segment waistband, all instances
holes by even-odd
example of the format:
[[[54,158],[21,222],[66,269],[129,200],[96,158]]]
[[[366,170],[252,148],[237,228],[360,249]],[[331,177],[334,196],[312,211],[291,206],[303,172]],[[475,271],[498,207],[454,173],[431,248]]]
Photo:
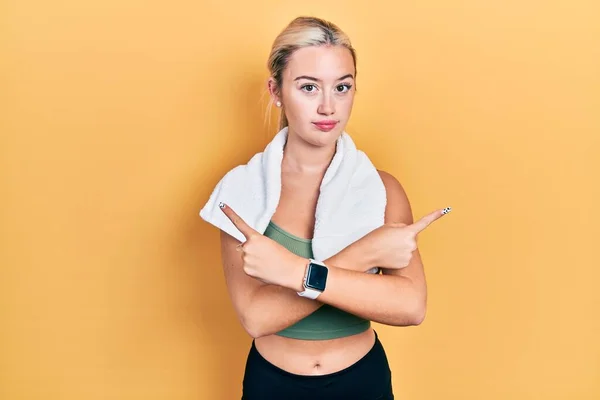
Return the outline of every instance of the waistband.
[[[387,365],[387,359],[382,345],[379,339],[376,331],[374,331],[375,335],[375,340],[373,345],[369,351],[364,356],[354,363],[342,370],[327,374],[319,375],[304,375],[296,374],[286,371],[270,362],[259,353],[255,345],[255,341],[253,339],[248,361],[252,361],[259,363],[260,367],[267,368],[273,372],[289,378],[293,378],[299,380],[315,382],[332,378],[351,373],[354,370],[370,362],[375,361],[382,357],[384,358]]]

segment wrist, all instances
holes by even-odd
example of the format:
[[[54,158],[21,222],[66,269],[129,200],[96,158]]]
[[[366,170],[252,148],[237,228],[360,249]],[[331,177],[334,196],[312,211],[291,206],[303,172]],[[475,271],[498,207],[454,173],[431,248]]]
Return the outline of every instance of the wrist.
[[[300,292],[304,290],[303,282],[306,271],[307,266],[310,260],[306,258],[301,257],[297,256],[290,264],[290,267],[287,274],[286,279],[282,286],[286,287],[297,292]]]
[[[366,257],[368,258],[368,265],[367,270],[374,267],[381,267],[382,262],[381,257],[381,247],[378,242],[370,237],[368,237],[366,241],[365,250]]]
[[[376,251],[377,247],[368,237],[364,237],[351,244],[348,248],[350,254],[348,255],[354,266],[353,270],[360,272],[365,272],[378,265],[378,260]]]

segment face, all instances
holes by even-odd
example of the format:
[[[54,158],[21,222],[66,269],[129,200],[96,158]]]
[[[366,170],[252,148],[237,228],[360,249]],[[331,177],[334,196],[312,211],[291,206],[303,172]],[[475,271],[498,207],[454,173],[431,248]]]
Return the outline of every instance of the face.
[[[279,91],[272,90],[276,101],[281,101],[288,121],[290,134],[296,134],[303,140],[316,146],[327,146],[333,144],[344,130],[346,126],[351,113],[355,93],[354,80],[355,73],[353,59],[349,50],[342,46],[311,46],[296,50],[290,58],[287,66],[283,73],[282,86]]]

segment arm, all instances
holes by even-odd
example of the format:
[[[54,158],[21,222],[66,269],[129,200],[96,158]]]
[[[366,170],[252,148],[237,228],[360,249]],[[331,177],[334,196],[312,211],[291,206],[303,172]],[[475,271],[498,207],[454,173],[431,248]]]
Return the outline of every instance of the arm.
[[[312,313],[322,306],[322,302],[299,297],[296,292],[282,286],[267,284],[246,274],[243,269],[240,253],[235,250],[239,241],[221,230],[221,251],[225,276],[230,297],[240,320],[245,330],[254,338],[273,334],[290,326]],[[360,241],[357,241],[323,262],[327,265],[336,266],[340,269],[350,269],[362,272],[367,270],[374,265],[367,250]]]
[[[426,311],[426,284],[421,257],[416,249],[407,267],[399,269],[384,269],[383,275],[373,275],[342,269],[334,265],[330,266],[326,290],[319,297],[319,301],[333,306],[366,319],[384,324],[397,326],[418,325],[423,321]],[[396,223],[412,224],[413,220],[411,208],[405,192],[399,182],[390,174],[380,171],[380,175],[384,183],[387,194],[387,204],[385,214],[385,223]],[[302,290],[302,277],[304,273],[304,265],[299,261],[286,286],[297,290]],[[377,252],[378,244],[368,235],[359,240],[371,252]]]
[[[222,255],[228,290],[235,308],[245,329],[254,337],[275,333],[313,312],[323,303],[331,305],[363,318],[390,325],[415,325],[421,323],[425,315],[426,289],[422,263],[417,252],[416,235],[449,210],[439,210],[408,226],[405,222],[412,222],[411,210],[406,195],[397,180],[388,174],[380,172],[387,194],[387,204],[385,214],[385,224],[350,245],[336,256],[324,261],[329,267],[329,276],[326,291],[319,297],[319,301],[297,298],[295,292],[303,290],[302,281],[308,260],[290,252],[282,246],[252,229],[232,210],[225,204],[220,204],[222,210],[247,239],[241,248],[242,256],[235,253],[238,241],[222,232]],[[390,269],[382,275],[363,274],[372,266],[379,266]]]

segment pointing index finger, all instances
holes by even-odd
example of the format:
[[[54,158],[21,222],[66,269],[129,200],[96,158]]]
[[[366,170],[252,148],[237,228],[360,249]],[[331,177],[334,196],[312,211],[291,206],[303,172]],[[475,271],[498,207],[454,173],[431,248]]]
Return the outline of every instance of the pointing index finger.
[[[227,205],[221,202],[220,201],[219,206],[223,212],[228,218],[244,236],[248,239],[252,236],[257,233],[254,229],[247,224],[244,220]]]
[[[451,211],[451,206],[443,209],[434,211],[434,212],[427,215],[423,217],[419,220],[411,225],[410,224],[410,229],[416,234],[420,233],[432,223],[443,216]]]

